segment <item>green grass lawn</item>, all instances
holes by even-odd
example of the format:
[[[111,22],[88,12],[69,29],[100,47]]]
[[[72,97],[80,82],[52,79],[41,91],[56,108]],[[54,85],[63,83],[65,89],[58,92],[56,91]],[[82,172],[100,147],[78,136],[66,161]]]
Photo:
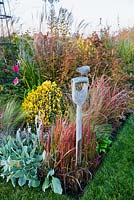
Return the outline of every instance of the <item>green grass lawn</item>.
[[[124,126],[122,130],[119,133],[110,151],[107,155],[104,161],[93,180],[85,189],[84,194],[81,199],[84,200],[134,200],[134,116],[131,116],[127,121]]]
[[[110,151],[107,155],[103,163],[93,179],[87,186],[84,191],[83,196],[78,200],[134,200],[134,116],[131,116],[127,121],[122,129],[119,133],[115,141],[112,146]],[[53,194],[49,189],[45,194],[39,189],[30,189],[27,187],[20,188],[19,186],[15,188],[12,187],[11,183],[7,183],[2,179],[0,179],[0,200],[71,200],[72,198],[61,195]]]

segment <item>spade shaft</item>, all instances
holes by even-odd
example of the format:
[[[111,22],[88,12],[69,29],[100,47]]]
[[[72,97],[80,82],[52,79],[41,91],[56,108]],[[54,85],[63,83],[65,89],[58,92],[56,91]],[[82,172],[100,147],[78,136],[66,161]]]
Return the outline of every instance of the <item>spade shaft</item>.
[[[81,105],[77,105],[76,120],[76,165],[79,166],[81,165],[81,161],[82,147],[82,107]]]

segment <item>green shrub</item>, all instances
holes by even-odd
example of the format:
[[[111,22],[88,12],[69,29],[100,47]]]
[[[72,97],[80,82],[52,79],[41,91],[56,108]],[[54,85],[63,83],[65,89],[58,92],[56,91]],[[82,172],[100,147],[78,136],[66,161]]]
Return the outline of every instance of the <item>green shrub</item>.
[[[96,149],[99,154],[104,153],[106,153],[109,149],[110,146],[112,142],[110,138],[111,135],[113,130],[111,125],[109,124],[103,124],[95,127],[96,137],[96,142],[97,144]]]

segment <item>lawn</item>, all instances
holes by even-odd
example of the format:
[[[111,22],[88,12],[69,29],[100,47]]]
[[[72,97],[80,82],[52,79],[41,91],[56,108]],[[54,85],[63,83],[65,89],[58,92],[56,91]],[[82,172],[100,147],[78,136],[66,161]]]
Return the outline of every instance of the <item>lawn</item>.
[[[98,171],[93,179],[86,187],[83,194],[79,199],[80,200],[130,200],[134,199],[134,164],[133,166],[134,160],[134,150],[133,146],[134,140],[134,116],[131,116],[127,121],[124,126],[119,132],[116,139]],[[48,190],[48,191],[44,193],[38,189],[30,189],[26,186],[22,188],[18,186],[14,189],[10,182],[6,184],[4,180],[0,179],[1,180],[0,187],[0,199],[3,200],[45,200],[70,200],[75,198],[63,196],[65,195],[57,195]]]
[[[96,174],[93,181],[85,188],[84,194],[82,198],[82,200],[90,199],[93,200],[130,200],[134,199],[134,164],[133,166],[134,160],[134,116],[131,116],[125,124],[122,130],[120,130],[115,142],[114,142],[112,147],[110,151],[107,155],[102,165]]]

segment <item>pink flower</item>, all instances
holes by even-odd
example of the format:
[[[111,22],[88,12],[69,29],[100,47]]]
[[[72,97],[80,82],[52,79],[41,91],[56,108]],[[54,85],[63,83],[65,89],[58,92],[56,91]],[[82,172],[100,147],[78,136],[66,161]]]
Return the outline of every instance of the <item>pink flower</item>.
[[[17,76],[13,81],[13,84],[16,85],[19,83],[19,80]]]
[[[17,64],[16,66],[12,66],[12,69],[14,72],[18,72],[19,70],[19,66]]]

